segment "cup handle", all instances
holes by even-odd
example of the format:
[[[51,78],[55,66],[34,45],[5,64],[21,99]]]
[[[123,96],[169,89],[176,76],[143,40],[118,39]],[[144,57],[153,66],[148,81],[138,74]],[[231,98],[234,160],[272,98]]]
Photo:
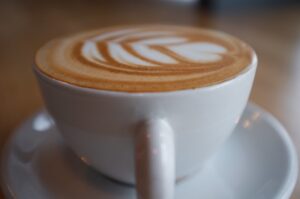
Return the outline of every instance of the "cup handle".
[[[136,137],[135,160],[135,170],[137,193],[138,199],[173,199],[174,195],[175,179],[175,166],[174,143],[174,137],[173,132],[169,124],[163,119],[153,119],[142,122],[138,129]]]

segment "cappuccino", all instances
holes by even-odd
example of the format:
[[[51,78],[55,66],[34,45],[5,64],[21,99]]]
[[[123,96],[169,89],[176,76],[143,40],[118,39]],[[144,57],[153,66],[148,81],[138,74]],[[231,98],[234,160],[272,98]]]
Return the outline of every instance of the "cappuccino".
[[[45,45],[38,51],[35,62],[38,69],[46,75],[58,80],[78,86],[103,90],[140,93],[138,92],[161,92],[191,89],[217,84],[229,80],[242,73],[248,70],[249,66],[256,60],[255,52],[248,45],[236,38],[224,33],[203,29],[164,25],[147,25],[143,26],[123,26],[97,30],[76,34],[66,37],[52,40]]]

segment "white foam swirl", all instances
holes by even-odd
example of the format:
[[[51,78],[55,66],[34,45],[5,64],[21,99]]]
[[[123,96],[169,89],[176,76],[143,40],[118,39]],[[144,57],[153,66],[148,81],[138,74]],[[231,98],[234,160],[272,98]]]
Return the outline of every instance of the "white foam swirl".
[[[219,45],[211,43],[205,42],[199,42],[195,43],[187,43],[170,46],[168,46],[168,48],[184,58],[191,60],[195,62],[212,62],[220,60],[221,58],[220,54],[225,53],[227,50],[223,47]]]
[[[83,57],[89,61],[94,63],[111,64],[112,61],[116,63],[130,66],[151,67],[170,64],[171,65],[177,65],[182,63],[182,61],[189,63],[207,63],[216,62],[222,59],[222,54],[226,54],[227,50],[225,47],[218,44],[206,41],[198,41],[191,40],[188,36],[183,34],[181,35],[176,32],[166,31],[153,31],[145,32],[145,30],[139,29],[127,29],[120,31],[115,31],[99,35],[84,42],[81,51]],[[103,50],[99,50],[98,45],[100,45],[108,50],[106,54]],[[109,55],[109,59],[105,58]]]

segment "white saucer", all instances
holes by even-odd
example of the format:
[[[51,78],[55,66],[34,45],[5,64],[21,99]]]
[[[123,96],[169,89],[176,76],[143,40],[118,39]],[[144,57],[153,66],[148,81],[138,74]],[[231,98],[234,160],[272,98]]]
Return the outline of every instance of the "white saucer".
[[[212,158],[201,172],[177,184],[176,189],[176,199],[285,199],[289,198],[296,182],[297,176],[297,157],[292,143],[287,133],[277,120],[257,106],[248,104],[243,116],[231,138],[219,152]],[[28,199],[80,199],[84,198],[91,199],[135,199],[135,187],[119,184],[108,179],[87,167],[64,146],[60,137],[55,130],[55,126],[43,110],[24,123],[16,132],[7,145],[2,164],[2,184],[7,198]]]

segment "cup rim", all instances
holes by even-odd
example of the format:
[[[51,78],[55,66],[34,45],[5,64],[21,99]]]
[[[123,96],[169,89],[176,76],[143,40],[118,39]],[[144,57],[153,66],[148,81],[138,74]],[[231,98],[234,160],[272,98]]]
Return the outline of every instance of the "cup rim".
[[[200,87],[176,90],[167,91],[143,92],[129,92],[123,91],[103,90],[99,89],[80,86],[73,84],[51,77],[46,74],[34,63],[32,68],[37,77],[51,84],[52,85],[60,87],[80,93],[103,94],[113,96],[130,96],[135,97],[140,96],[138,97],[149,96],[160,96],[179,95],[183,95],[198,92],[202,92],[214,90],[225,86],[237,80],[242,78],[249,73],[254,70],[254,73],[257,67],[257,56],[255,52],[254,52],[252,61],[245,69],[235,76],[231,78],[225,80],[221,82],[210,85]]]

